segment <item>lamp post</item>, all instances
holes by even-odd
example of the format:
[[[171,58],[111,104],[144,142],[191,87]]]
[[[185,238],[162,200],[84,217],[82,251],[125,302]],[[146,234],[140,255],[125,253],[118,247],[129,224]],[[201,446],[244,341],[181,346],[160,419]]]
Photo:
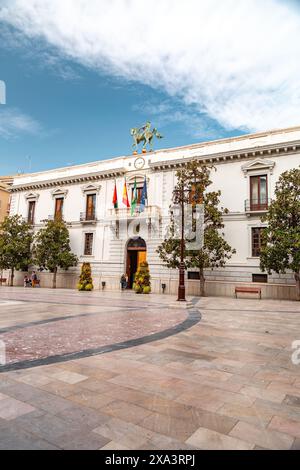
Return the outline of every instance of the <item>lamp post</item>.
[[[180,251],[180,255],[179,276],[178,297],[177,301],[186,301],[185,294],[185,274],[184,253],[185,244],[184,235],[184,197],[182,197],[181,206],[181,230]],[[184,190],[182,190],[182,196],[184,196]]]
[[[184,235],[185,229],[185,217],[184,213],[185,193],[190,193],[190,189],[184,189],[184,183],[182,182],[180,189],[174,191],[177,202],[180,202],[181,210],[181,230],[180,249],[180,253],[179,276],[178,297],[177,301],[184,302],[186,301],[185,294],[185,265],[184,261],[185,239]]]

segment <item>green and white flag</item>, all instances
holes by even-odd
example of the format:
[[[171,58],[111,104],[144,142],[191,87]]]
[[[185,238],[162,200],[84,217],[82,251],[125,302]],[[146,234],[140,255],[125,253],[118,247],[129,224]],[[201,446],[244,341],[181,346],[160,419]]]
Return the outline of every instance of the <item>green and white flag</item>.
[[[133,216],[135,212],[137,204],[137,192],[136,179],[135,179],[133,191],[133,195],[131,203],[131,216]]]

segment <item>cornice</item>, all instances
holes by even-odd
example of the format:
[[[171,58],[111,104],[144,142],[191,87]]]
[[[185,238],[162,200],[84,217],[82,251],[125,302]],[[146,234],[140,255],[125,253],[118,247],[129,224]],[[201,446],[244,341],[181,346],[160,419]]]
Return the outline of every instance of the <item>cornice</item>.
[[[270,157],[283,156],[281,155],[294,154],[300,152],[300,140],[285,143],[261,146],[254,148],[236,149],[238,150],[216,153],[217,154],[203,155],[199,156],[195,155],[188,157],[179,157],[176,159],[154,162],[150,162],[149,165],[152,171],[159,170],[163,170],[176,169],[185,166],[186,163],[193,160],[201,161],[206,164],[220,164],[225,162],[229,162],[261,158]]]
[[[14,193],[24,191],[31,191],[40,189],[44,189],[48,188],[75,184],[114,178],[121,176],[125,174],[126,170],[124,167],[120,169],[115,169],[92,173],[84,175],[77,175],[54,179],[46,181],[42,181],[32,182],[16,185],[10,188],[10,192]]]
[[[182,156],[169,160],[160,160],[156,162],[149,162],[149,167],[150,171],[161,171],[180,168],[184,166],[189,161],[198,160],[206,164],[219,164],[245,160],[253,160],[259,158],[263,159],[278,156],[295,154],[300,152],[300,140],[285,142],[281,143],[234,150],[203,155],[199,156],[195,155],[187,157]],[[116,169],[106,170],[85,174],[81,174],[42,181],[30,182],[21,184],[17,184],[7,189],[13,193],[25,191],[33,191],[41,189],[56,187],[60,186],[93,182],[106,179],[111,179],[122,176],[130,172],[123,167]]]

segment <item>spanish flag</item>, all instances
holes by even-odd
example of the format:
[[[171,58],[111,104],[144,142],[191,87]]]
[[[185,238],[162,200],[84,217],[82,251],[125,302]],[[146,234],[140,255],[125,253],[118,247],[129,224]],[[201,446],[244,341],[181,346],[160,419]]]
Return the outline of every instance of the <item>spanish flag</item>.
[[[112,203],[113,203],[115,209],[119,208],[118,207],[118,203],[117,192],[116,180],[115,183],[113,197]]]
[[[124,183],[123,192],[122,201],[124,205],[128,208],[130,207],[130,203],[129,202],[127,188],[126,180],[125,178]]]

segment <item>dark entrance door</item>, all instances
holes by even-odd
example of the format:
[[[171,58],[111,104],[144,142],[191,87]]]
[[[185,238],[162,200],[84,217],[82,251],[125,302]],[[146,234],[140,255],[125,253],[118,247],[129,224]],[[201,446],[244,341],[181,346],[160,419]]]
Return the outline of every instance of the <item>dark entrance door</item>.
[[[140,237],[136,237],[129,240],[127,247],[127,256],[126,273],[128,277],[128,288],[132,288],[134,280],[134,277],[139,267],[140,262],[146,259],[146,244],[144,240]]]
[[[137,264],[138,252],[136,251],[128,251],[127,256],[127,268],[128,284],[128,288],[130,288],[131,289],[133,284],[134,278],[134,276],[137,270]]]

